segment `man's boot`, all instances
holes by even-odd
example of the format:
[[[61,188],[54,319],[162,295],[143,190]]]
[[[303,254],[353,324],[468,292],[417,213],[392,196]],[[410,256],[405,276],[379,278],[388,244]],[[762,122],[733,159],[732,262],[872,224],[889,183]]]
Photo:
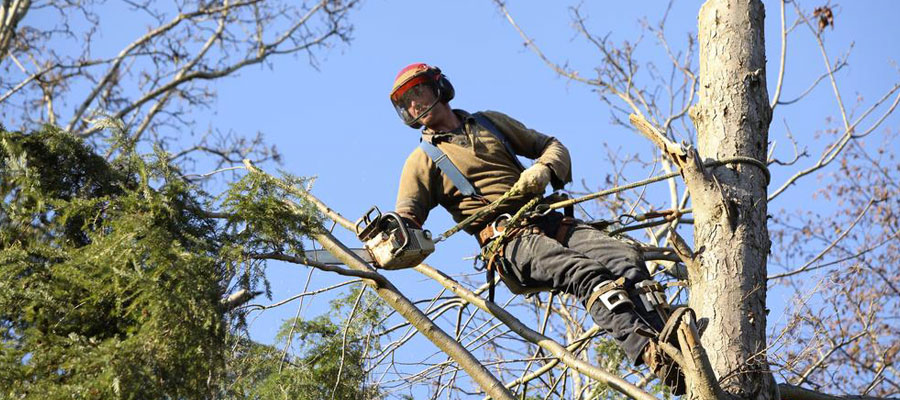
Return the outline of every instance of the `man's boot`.
[[[687,307],[678,307],[670,315],[655,341],[651,341],[644,350],[642,357],[644,361],[655,375],[656,375],[671,389],[673,394],[679,396],[685,394],[686,390],[686,386],[685,377],[682,370],[673,359],[666,354],[657,343],[668,343],[678,348],[677,329],[683,316],[687,313],[694,315],[693,310]]]

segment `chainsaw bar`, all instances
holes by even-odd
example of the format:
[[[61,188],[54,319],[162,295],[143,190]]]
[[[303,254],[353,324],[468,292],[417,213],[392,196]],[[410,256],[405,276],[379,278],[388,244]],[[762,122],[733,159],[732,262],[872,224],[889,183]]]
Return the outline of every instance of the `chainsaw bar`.
[[[330,265],[342,265],[343,263],[333,255],[326,250],[308,250],[304,252],[307,259],[313,261]],[[370,263],[373,261],[372,257],[366,249],[362,248],[357,248],[355,249],[350,249],[351,251],[366,262]]]

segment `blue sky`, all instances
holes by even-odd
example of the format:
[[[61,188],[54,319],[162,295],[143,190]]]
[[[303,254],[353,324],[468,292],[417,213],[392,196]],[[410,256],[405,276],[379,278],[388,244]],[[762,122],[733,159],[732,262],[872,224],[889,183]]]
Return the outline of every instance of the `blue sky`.
[[[523,41],[490,0],[435,1],[367,0],[350,17],[355,28],[352,43],[317,53],[318,70],[311,67],[304,56],[279,58],[270,66],[247,68],[234,77],[214,82],[219,96],[211,112],[198,115],[198,131],[213,126],[251,136],[260,130],[284,155],[282,169],[297,175],[317,177],[313,193],[347,217],[354,220],[374,204],[387,211],[393,207],[400,170],[407,154],[416,146],[418,133],[402,124],[387,99],[395,73],[409,63],[424,62],[441,67],[456,88],[457,96],[451,105],[471,111],[490,109],[507,113],[533,128],[559,138],[572,153],[575,188],[580,190],[582,179],[591,190],[605,189],[604,178],[610,171],[606,146],[620,156],[640,152],[647,160],[655,149],[643,139],[610,121],[610,110],[589,87],[560,78],[523,45]],[[851,50],[850,65],[838,74],[840,92],[849,106],[859,99],[867,106],[900,79],[897,63],[900,28],[896,22],[900,1],[847,1],[835,8],[835,26],[824,33],[831,59]],[[603,61],[598,52],[572,29],[572,15],[567,2],[510,1],[509,10],[550,59],[593,77],[592,69]],[[799,161],[803,167],[812,164],[826,142],[814,139],[823,129],[837,127],[838,110],[829,83],[823,81],[803,102],[777,108],[770,129],[770,141],[777,142],[775,156],[789,160],[794,153],[785,135],[786,125],[813,157]],[[641,38],[641,19],[656,23],[664,13],[666,1],[582,2],[590,31],[618,43]],[[790,35],[783,99],[791,99],[808,87],[825,68],[812,36],[805,27],[799,27]],[[441,245],[428,262],[452,275],[473,273],[471,262],[461,259],[476,252],[475,240],[460,233]],[[676,1],[668,17],[665,33],[676,53],[686,46],[688,33],[695,34],[700,1]],[[780,48],[778,2],[766,1],[767,80],[771,97],[777,77]],[[274,263],[268,268],[275,301],[302,291],[306,267]],[[782,208],[826,211],[832,206],[809,201],[818,179],[812,175],[769,206],[771,214]],[[296,314],[296,303],[263,313],[250,329],[255,340],[270,342],[282,320]],[[403,292],[416,299],[435,294],[438,288],[414,272],[400,271],[385,273]],[[112,55],[130,35],[121,33],[142,29],[123,14],[102,32]],[[665,54],[651,34],[644,34],[636,53],[638,61],[667,65]],[[438,233],[453,225],[444,210],[434,210],[425,226]],[[797,167],[774,167],[770,191],[778,187]],[[310,289],[324,287],[344,279],[316,271]],[[323,298],[305,302],[303,316],[312,317],[327,305]],[[630,180],[646,179],[651,170],[630,167],[623,174]],[[650,189],[651,198],[666,199],[666,186],[662,184]],[[787,298],[770,295],[770,308],[778,310]],[[895,114],[881,128],[897,129],[899,119]],[[412,347],[430,353],[435,347],[418,341]],[[359,245],[350,235],[341,234],[350,246]],[[509,293],[500,288],[497,299],[505,300]],[[807,10],[821,4],[802,2]],[[795,16],[789,4],[789,23]]]
[[[490,1],[394,1],[369,0],[353,15],[354,41],[348,46],[340,46],[319,57],[319,72],[309,67],[303,58],[278,60],[272,69],[264,68],[242,72],[240,77],[219,82],[217,112],[210,122],[248,134],[261,130],[285,155],[282,168],[295,174],[317,177],[313,193],[352,220],[373,205],[391,209],[402,162],[417,143],[417,132],[402,125],[386,98],[395,73],[405,65],[421,61],[441,67],[458,91],[453,106],[471,111],[490,109],[505,112],[534,128],[557,137],[571,150],[576,185],[582,180],[598,191],[610,167],[604,145],[623,156],[632,153],[652,154],[653,148],[642,138],[610,122],[610,110],[590,88],[559,77],[523,46],[523,41]],[[849,104],[860,95],[867,105],[900,78],[896,65],[898,28],[892,19],[899,7],[892,1],[848,2],[836,9],[836,25],[824,34],[831,59],[853,48],[849,66],[838,74],[842,95]],[[571,26],[571,11],[561,2],[519,2],[508,5],[519,23],[552,60],[570,65],[588,77],[602,58]],[[775,155],[790,160],[793,151],[785,136],[785,125],[816,156],[825,142],[812,140],[816,133],[837,124],[827,120],[839,114],[830,85],[822,83],[801,103],[777,108],[770,130],[770,139],[778,143]],[[583,5],[592,32],[617,42],[634,41],[641,35],[640,20],[657,21],[664,12],[663,1],[633,2],[588,2]],[[802,26],[790,35],[783,99],[791,99],[804,90],[825,68],[811,34]],[[453,275],[474,273],[470,262],[461,260],[477,251],[474,240],[461,233],[442,245],[427,262]],[[697,2],[675,2],[665,32],[675,50],[685,48],[688,33],[696,34]],[[770,213],[798,207],[825,212],[829,206],[808,201],[818,181],[813,175],[770,205]],[[276,300],[301,291],[307,269],[288,265],[272,265],[269,270]],[[771,97],[778,72],[780,19],[776,2],[767,2],[768,83]],[[385,273],[402,290],[415,299],[432,296],[439,288],[414,272],[400,271]],[[255,339],[269,341],[281,319],[294,315],[296,303],[262,315],[251,329]],[[648,33],[638,45],[637,59],[665,65],[665,54]],[[441,232],[452,225],[446,213],[435,209],[425,227]],[[316,271],[311,288],[322,287],[344,279]],[[772,190],[778,187],[795,168],[773,168]],[[304,316],[312,316],[326,304],[322,298],[305,304]],[[789,294],[770,293],[770,309],[780,310]],[[633,167],[624,174],[630,180],[644,179],[651,171]],[[431,354],[435,348],[425,341],[414,342],[411,348]],[[665,195],[665,185],[658,185],[650,190],[657,199]],[[898,119],[894,116],[883,126],[896,128]],[[774,324],[781,318],[777,311],[769,317]],[[498,289],[498,299],[505,300],[507,291]],[[807,158],[800,163],[809,166],[814,160]],[[476,274],[471,278],[477,283],[484,279]],[[357,245],[350,235],[340,236]]]
[[[369,0],[353,15],[354,41],[348,46],[340,46],[319,57],[319,72],[309,67],[303,58],[278,60],[273,67],[242,72],[239,78],[220,81],[217,112],[211,123],[249,134],[259,130],[285,154],[283,168],[295,174],[317,177],[313,193],[353,220],[374,204],[385,210],[392,208],[399,173],[406,155],[417,145],[417,132],[402,125],[386,98],[394,75],[406,64],[419,61],[440,66],[458,90],[452,106],[472,111],[490,109],[505,112],[534,128],[557,137],[571,150],[576,186],[582,181],[599,191],[610,168],[604,145],[623,156],[632,153],[653,154],[653,148],[642,138],[610,122],[610,110],[590,88],[559,77],[523,46],[523,41],[490,1],[397,1]],[[835,27],[824,34],[831,59],[852,49],[850,66],[838,73],[841,94],[850,105],[860,96],[867,105],[900,79],[896,64],[898,28],[892,16],[897,14],[899,3],[890,1],[847,2],[836,8]],[[508,7],[519,23],[553,61],[567,64],[588,76],[602,58],[571,26],[571,12],[563,2],[512,2]],[[770,140],[777,142],[775,156],[790,160],[794,151],[785,136],[786,128],[817,157],[825,141],[812,139],[825,128],[835,128],[838,111],[830,85],[824,81],[801,103],[777,108],[770,130]],[[657,21],[664,12],[664,1],[584,2],[583,7],[591,30],[616,42],[634,41],[641,35],[640,20]],[[822,58],[807,28],[799,26],[789,37],[783,100],[791,99],[803,91],[824,69]],[[474,240],[461,233],[442,245],[427,262],[453,275],[474,273],[470,262],[461,260],[477,251]],[[700,2],[676,2],[670,13],[665,32],[675,50],[685,48],[688,33],[696,34],[696,17]],[[798,208],[826,212],[830,206],[809,201],[818,180],[813,175],[770,205],[770,213]],[[778,2],[767,2],[768,85],[771,97],[777,76],[780,47]],[[274,264],[269,270],[276,300],[301,291],[306,268]],[[385,273],[402,290],[415,299],[432,296],[439,288],[414,272],[400,271]],[[263,314],[252,326],[253,337],[264,342],[271,339],[279,322],[295,313],[296,304]],[[636,53],[637,59],[666,65],[665,55],[653,36],[645,33]],[[438,233],[453,225],[444,210],[434,210],[425,226]],[[797,168],[775,167],[770,191],[776,188]],[[326,286],[343,279],[317,271],[311,288]],[[770,308],[780,311],[789,295],[774,291],[770,295]],[[633,167],[624,173],[629,180],[644,179],[651,171]],[[317,298],[303,314],[310,317],[326,303]],[[657,198],[665,198],[665,184],[659,184],[649,192]],[[411,348],[431,353],[435,347],[418,341]],[[895,115],[884,126],[896,129],[898,120]],[[769,320],[776,324],[782,316],[774,311]],[[358,245],[349,234],[340,236],[353,245]],[[499,288],[498,299],[505,300],[507,292]],[[810,165],[815,158],[807,158],[799,164]],[[471,278],[477,283],[484,279],[476,274]],[[789,6],[789,24],[794,15]]]

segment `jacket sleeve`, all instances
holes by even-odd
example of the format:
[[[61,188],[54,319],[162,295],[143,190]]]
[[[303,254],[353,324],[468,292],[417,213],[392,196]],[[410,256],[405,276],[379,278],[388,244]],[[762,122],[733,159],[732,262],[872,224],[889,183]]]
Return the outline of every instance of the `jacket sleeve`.
[[[421,226],[426,220],[431,209],[438,205],[438,198],[442,184],[436,167],[430,158],[418,146],[407,158],[401,173],[395,209],[399,215],[412,220]]]
[[[552,173],[551,183],[554,189],[560,189],[572,180],[571,161],[569,153],[565,146],[557,139],[528,128],[523,124],[505,114],[494,111],[486,111],[482,113],[489,118],[506,135],[513,149],[517,154],[534,160],[549,167]]]

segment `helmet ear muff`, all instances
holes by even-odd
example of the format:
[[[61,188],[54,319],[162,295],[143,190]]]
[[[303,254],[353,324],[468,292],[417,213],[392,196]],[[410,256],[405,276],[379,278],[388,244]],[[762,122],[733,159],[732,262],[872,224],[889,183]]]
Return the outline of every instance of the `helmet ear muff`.
[[[440,101],[447,103],[452,100],[455,96],[455,92],[454,88],[448,79],[438,70],[437,86],[438,86],[440,94]]]
[[[447,103],[455,97],[455,90],[450,82],[438,67],[430,66],[428,72],[432,75],[439,93],[439,100],[442,102]]]

